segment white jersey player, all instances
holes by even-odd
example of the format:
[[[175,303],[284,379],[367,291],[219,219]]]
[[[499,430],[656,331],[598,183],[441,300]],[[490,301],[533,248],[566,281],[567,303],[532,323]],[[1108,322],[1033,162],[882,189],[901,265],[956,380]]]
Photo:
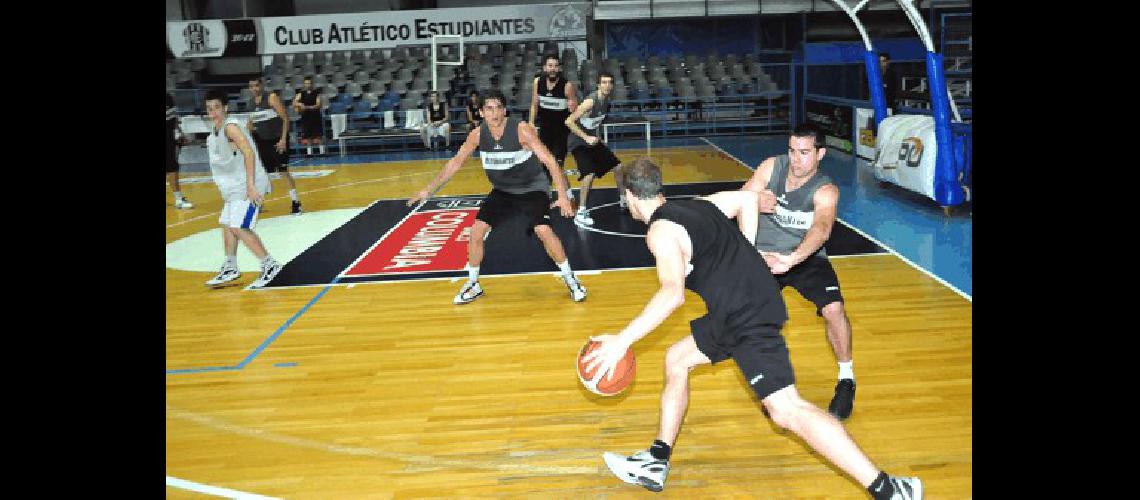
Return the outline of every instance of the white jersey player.
[[[227,119],[226,105],[227,97],[223,91],[213,90],[206,94],[206,113],[215,126],[207,139],[207,148],[212,176],[221,193],[224,203],[219,222],[222,226],[226,259],[218,275],[205,283],[209,286],[217,286],[236,280],[240,275],[236,261],[237,243],[240,239],[261,263],[261,276],[251,284],[255,287],[262,287],[269,283],[281,269],[281,265],[270,256],[257,234],[253,232],[265,195],[271,191],[271,184],[254,147],[252,138],[242,121],[235,118]]]

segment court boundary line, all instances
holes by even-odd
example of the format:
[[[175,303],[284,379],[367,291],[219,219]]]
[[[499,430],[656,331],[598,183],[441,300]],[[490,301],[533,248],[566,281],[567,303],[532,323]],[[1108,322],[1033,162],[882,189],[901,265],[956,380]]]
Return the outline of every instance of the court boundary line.
[[[219,418],[179,409],[167,405],[168,416],[192,422],[221,431],[280,444],[339,454],[377,458],[397,461],[407,464],[435,467],[442,466],[460,468],[466,467],[507,472],[511,471],[535,474],[595,474],[599,472],[598,467],[545,465],[530,465],[513,456],[508,456],[500,463],[453,458],[406,454],[358,446],[341,445],[285,435],[271,431],[234,424]]]
[[[972,303],[972,296],[965,293],[945,280],[922,267],[918,265],[889,246],[843,220],[837,216],[836,220],[866,238],[877,244],[908,264],[941,284],[949,288],[967,300]],[[727,156],[732,158],[746,168],[754,172],[754,168],[749,165],[730,153],[721,148],[711,141],[703,136],[699,137],[713,147]]]
[[[318,301],[339,281],[339,276],[330,283],[324,285],[324,289],[319,292],[280,326],[267,338],[263,341],[237,365],[219,366],[214,366],[199,368],[173,369],[167,369],[165,375],[171,375],[192,374],[213,371],[230,371],[243,369],[280,336],[302,315]]]
[[[279,500],[278,497],[273,497],[244,492],[227,488],[209,485],[195,482],[167,475],[166,478],[166,485],[172,487],[195,492],[238,500],[243,500],[268,499]]]

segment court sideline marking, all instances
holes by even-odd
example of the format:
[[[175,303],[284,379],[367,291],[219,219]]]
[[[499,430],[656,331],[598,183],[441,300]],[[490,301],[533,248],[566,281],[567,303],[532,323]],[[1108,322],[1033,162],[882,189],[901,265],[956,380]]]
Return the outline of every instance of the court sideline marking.
[[[387,459],[430,467],[471,468],[496,470],[504,472],[520,472],[547,475],[556,474],[598,474],[599,467],[581,467],[521,464],[521,457],[514,454],[505,457],[503,462],[490,462],[397,453],[356,446],[348,446],[283,435],[261,429],[251,428],[233,424],[220,419],[166,406],[168,414],[175,418],[196,423],[217,430],[252,438],[298,447],[340,454]]]
[[[952,290],[967,300],[972,302],[972,297],[938,276],[918,265],[889,246],[850,224],[838,217],[835,219],[840,222],[857,233],[882,247],[914,268],[925,274],[936,281]],[[754,168],[718,146],[703,136],[700,138],[711,146],[727,156],[732,158],[750,171],[754,171]]]
[[[209,371],[222,371],[242,369],[250,363],[302,315],[318,301],[335,285],[339,282],[341,276],[337,276],[329,283],[306,304],[277,329],[270,337],[265,340],[239,364],[235,366],[229,366],[166,370],[166,375],[198,373]],[[382,240],[397,228],[429,200],[425,199],[392,227],[380,239]]]
[[[166,485],[177,488],[226,498],[243,500],[250,499],[277,499],[277,497],[272,497],[248,493],[235,490],[198,483],[166,475]]]

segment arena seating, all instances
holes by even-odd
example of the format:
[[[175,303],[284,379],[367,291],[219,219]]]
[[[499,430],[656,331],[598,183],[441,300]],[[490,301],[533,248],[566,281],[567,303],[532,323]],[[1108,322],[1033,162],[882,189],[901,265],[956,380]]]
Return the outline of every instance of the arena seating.
[[[497,88],[507,97],[510,114],[527,117],[534,79],[541,71],[543,54],[560,54],[564,75],[578,86],[580,97],[595,89],[598,72],[607,71],[614,75],[615,85],[612,112],[615,119],[660,120],[662,135],[708,134],[734,130],[773,131],[787,129],[786,109],[788,100],[787,64],[762,64],[751,54],[695,54],[579,60],[578,53],[570,47],[562,50],[553,42],[466,44],[464,66],[438,66],[439,89],[449,105],[454,134],[464,134],[465,108],[470,91]],[[287,104],[302,87],[302,79],[309,75],[322,91],[322,111],[326,118],[326,140],[332,143],[331,114],[347,114],[349,130],[357,123],[367,123],[369,127],[384,126],[383,113],[393,112],[392,127],[399,129],[407,122],[406,113],[420,113],[432,84],[430,47],[398,47],[394,49],[304,53],[273,56],[262,72],[267,89],[276,92]],[[196,88],[197,74],[206,67],[203,59],[177,60],[167,64],[167,89],[176,94],[176,104],[182,112],[201,110],[200,94],[182,91]],[[250,96],[247,89],[237,89],[237,110],[248,109]],[[458,58],[453,46],[440,46],[441,58],[457,62]],[[772,68],[783,71],[780,84],[768,71]],[[402,141],[400,146],[415,146],[417,142]],[[297,119],[290,105],[290,119]]]

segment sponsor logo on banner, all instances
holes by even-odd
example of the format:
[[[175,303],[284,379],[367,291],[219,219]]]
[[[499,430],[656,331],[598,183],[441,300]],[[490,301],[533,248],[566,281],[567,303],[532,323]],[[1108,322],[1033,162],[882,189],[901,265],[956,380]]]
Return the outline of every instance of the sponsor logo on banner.
[[[167,44],[172,54],[178,58],[214,57],[229,56],[254,56],[258,54],[257,27],[254,19],[241,19],[237,20],[202,20],[186,22],[167,22]]]
[[[923,151],[923,142],[917,137],[909,137],[904,140],[900,146],[898,160],[904,162],[908,167],[917,168],[921,162]]]
[[[168,23],[168,41],[175,56],[180,58],[197,57],[215,57],[223,54],[227,33],[223,21],[217,20],[204,20],[185,23]]]
[[[580,6],[567,4],[557,10],[551,18],[549,29],[550,35],[554,37],[563,37],[583,34],[585,30],[584,14]]]
[[[456,271],[464,269],[467,263],[467,249],[471,228],[478,210],[479,200],[445,200],[441,203],[450,208],[440,208],[438,202],[435,209],[412,214],[362,256],[345,272],[343,276],[362,276],[427,272]]]

